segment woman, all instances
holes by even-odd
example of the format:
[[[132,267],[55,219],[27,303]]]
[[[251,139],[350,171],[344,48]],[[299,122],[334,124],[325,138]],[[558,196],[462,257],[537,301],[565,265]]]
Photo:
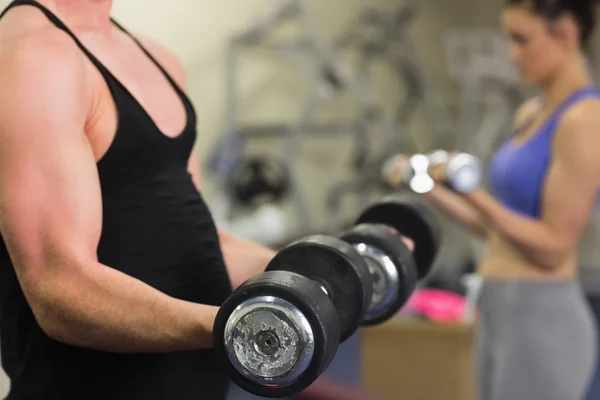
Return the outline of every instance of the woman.
[[[478,270],[484,280],[480,306],[481,318],[478,351],[478,376],[481,400],[580,400],[584,398],[596,365],[596,336],[594,320],[578,281],[576,253],[580,237],[590,218],[600,184],[600,93],[594,87],[586,66],[584,51],[595,25],[593,1],[588,0],[508,0],[502,14],[502,21],[510,40],[510,56],[525,83],[540,88],[542,95],[525,103],[515,116],[515,132],[500,148],[491,160],[488,179],[492,195],[481,189],[461,195],[439,185],[426,196],[452,218],[487,239],[487,250]]]

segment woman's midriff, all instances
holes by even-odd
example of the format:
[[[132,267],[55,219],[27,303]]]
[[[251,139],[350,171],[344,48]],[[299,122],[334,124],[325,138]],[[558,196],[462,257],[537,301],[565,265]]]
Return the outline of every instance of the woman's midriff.
[[[497,232],[490,232],[488,240],[486,252],[483,257],[478,266],[477,271],[482,277],[487,278],[525,280],[565,280],[574,279],[577,274],[577,263],[576,254],[570,256],[559,266],[552,269],[538,265],[532,262],[525,257],[522,252]]]

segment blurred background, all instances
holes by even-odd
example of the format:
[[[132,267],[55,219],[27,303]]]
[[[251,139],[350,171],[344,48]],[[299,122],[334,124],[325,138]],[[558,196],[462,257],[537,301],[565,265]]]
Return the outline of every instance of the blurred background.
[[[504,0],[422,0],[411,2],[383,0],[115,0],[113,17],[133,32],[153,38],[172,50],[182,61],[187,74],[188,91],[198,113],[198,167],[203,169],[203,195],[213,210],[218,225],[274,248],[308,233],[335,231],[349,223],[363,207],[390,191],[378,180],[382,160],[396,152],[430,151],[438,148],[466,150],[485,159],[510,132],[513,111],[533,92],[521,87],[505,55],[505,44],[498,19]],[[465,297],[464,279],[477,261],[483,245],[439,215],[444,229],[442,246],[434,272],[426,285]],[[396,377],[411,376],[397,371],[407,368],[391,355],[388,360],[377,360],[378,349],[367,346],[364,332],[343,345],[328,374],[344,382],[365,386],[387,393],[394,388],[381,388],[385,368],[396,371]],[[448,381],[445,393],[451,393],[453,385],[469,386],[468,374],[449,378],[469,368],[467,353],[472,330],[463,320],[461,325],[433,332],[398,328],[392,335],[408,342],[420,337],[438,344],[450,337],[446,358]],[[594,283],[595,260],[600,260],[596,246],[600,224],[597,215],[589,228],[581,250],[586,288],[592,292],[600,287]],[[457,387],[457,397],[445,394],[444,399],[470,398]],[[0,398],[8,384],[3,376],[0,380]],[[435,357],[420,370],[441,364]],[[596,71],[597,62],[592,56],[589,67]],[[598,48],[600,38],[594,38],[592,48]],[[0,0],[1,9],[10,1]],[[417,397],[401,397],[428,399],[423,393]],[[413,351],[410,344],[403,351]]]

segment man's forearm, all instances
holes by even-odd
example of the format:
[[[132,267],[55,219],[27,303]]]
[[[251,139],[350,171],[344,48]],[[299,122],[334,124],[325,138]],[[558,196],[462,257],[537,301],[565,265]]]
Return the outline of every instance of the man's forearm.
[[[235,289],[248,279],[263,272],[268,264],[274,257],[276,253],[274,250],[265,247],[249,240],[235,236],[223,230],[219,230],[219,235],[223,254],[233,289]]]
[[[57,268],[53,276],[47,277],[28,298],[40,324],[47,334],[56,340],[75,346],[116,353],[153,353],[208,348],[212,346],[212,328],[218,307],[197,304],[180,300],[170,297],[142,282],[118,271],[97,263],[79,268],[78,272],[68,271]]]

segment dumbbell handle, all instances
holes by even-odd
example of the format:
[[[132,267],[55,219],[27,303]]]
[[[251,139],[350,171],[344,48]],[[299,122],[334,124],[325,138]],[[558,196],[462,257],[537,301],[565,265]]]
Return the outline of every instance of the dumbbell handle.
[[[482,170],[481,162],[478,158],[467,153],[450,154],[445,151],[440,150],[429,154],[416,154],[412,156],[398,155],[391,157],[383,166],[382,173],[384,181],[393,187],[407,186],[416,193],[425,193],[433,189],[435,180],[441,181],[454,190],[461,193],[470,192],[480,185]],[[441,179],[434,169],[444,164]]]

